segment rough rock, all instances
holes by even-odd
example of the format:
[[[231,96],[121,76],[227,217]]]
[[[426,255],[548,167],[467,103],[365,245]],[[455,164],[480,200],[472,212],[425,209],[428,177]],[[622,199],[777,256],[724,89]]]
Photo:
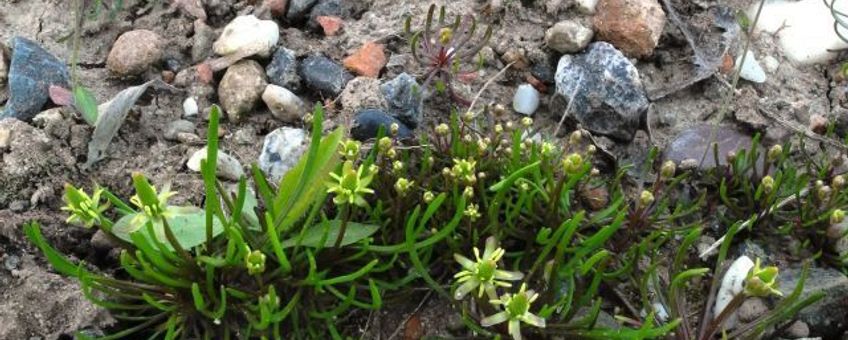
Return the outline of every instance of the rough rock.
[[[545,42],[548,47],[560,53],[575,53],[584,49],[591,41],[594,34],[593,30],[577,20],[566,20],[557,23],[547,30],[545,34]]]
[[[345,112],[350,114],[362,108],[368,108],[385,109],[388,105],[381,91],[380,81],[374,78],[362,77],[357,77],[350,81],[339,96],[339,100]]]
[[[401,73],[393,79],[379,86],[387,102],[390,114],[404,123],[411,128],[416,128],[421,122],[423,118],[423,105],[422,90],[414,77],[406,73]]]
[[[319,0],[290,0],[289,7],[285,18],[289,21],[299,21],[303,19],[309,11]]]
[[[218,149],[216,172],[216,176],[223,179],[238,181],[244,174],[244,170],[238,160]],[[197,172],[201,172],[201,161],[206,158],[208,152],[206,147],[203,148],[194,152],[185,165],[191,170]]]
[[[744,323],[747,323],[755,320],[769,311],[768,307],[763,299],[756,297],[752,297],[746,299],[742,304],[737,311],[737,314],[740,321]]]
[[[279,47],[274,53],[271,61],[266,68],[266,74],[270,83],[276,85],[286,88],[292,91],[297,92],[301,90],[301,79],[298,73],[298,62],[295,53],[291,50],[284,47]]]
[[[227,25],[225,27],[220,37],[213,45],[214,52],[223,56],[236,54],[246,56],[256,54],[263,57],[269,56],[272,50],[277,44],[279,40],[279,28],[276,22],[272,20],[261,20],[252,15],[246,15],[237,17]]]
[[[362,76],[375,78],[378,77],[381,70],[387,63],[387,59],[385,54],[383,45],[372,42],[367,42],[356,51],[356,52],[344,59],[343,63],[346,68],[356,74]]]
[[[282,178],[291,168],[295,166],[305,151],[308,143],[306,131],[302,129],[286,127],[282,127],[273,131],[265,137],[261,153],[259,157],[259,167],[266,175],[273,184],[279,182]]]
[[[610,42],[627,55],[635,57],[645,57],[650,56],[657,45],[665,24],[666,18],[662,8],[656,0],[600,0],[597,5],[594,23],[597,40]]]
[[[810,268],[809,276],[806,280],[799,302],[816,292],[822,292],[826,295],[817,302],[801,310],[795,317],[809,326],[811,336],[817,336],[827,339],[839,339],[848,328],[848,277],[836,270],[828,268],[817,268]],[[790,268],[779,273],[780,289],[784,296],[788,296],[796,286],[800,278],[801,268]]]
[[[120,76],[133,76],[143,74],[152,66],[161,60],[163,55],[162,48],[163,43],[159,35],[149,30],[140,29],[123,33],[115,42],[107,58],[106,65],[109,70]]]
[[[228,68],[219,86],[218,91],[219,98],[222,106],[231,121],[237,121],[244,115],[251,111],[259,101],[264,90],[267,84],[265,77],[264,71],[260,64],[252,60],[243,60]]]
[[[324,35],[329,36],[334,36],[338,34],[341,30],[344,24],[344,22],[342,18],[334,16],[318,16],[315,20],[321,27]]]
[[[573,100],[571,115],[586,128],[590,131],[623,141],[629,141],[633,139],[643,113],[647,110],[648,102],[637,69],[623,54],[608,43],[598,42],[589,45],[585,52],[577,55],[565,55],[560,59],[555,77],[556,83],[556,94],[566,100]],[[564,112],[566,107],[552,109],[553,111]]]
[[[8,87],[10,97],[6,103],[4,111],[0,115],[0,119],[9,117],[27,121],[40,112],[49,97],[48,90],[50,85],[55,85],[67,88],[69,80],[68,70],[64,62],[52,55],[36,43],[25,38],[15,36],[12,46],[13,50],[8,77],[9,82]]]
[[[64,118],[71,115],[65,113],[66,107],[56,107],[44,111],[36,115],[33,119],[33,124],[49,134],[61,140],[66,140],[69,136],[71,123]]]
[[[291,123],[298,122],[303,116],[305,112],[305,106],[303,101],[296,95],[287,89],[276,85],[270,84],[266,86],[261,98],[266,104],[274,117],[284,122]]]
[[[319,0],[317,4],[312,9],[309,15],[308,28],[315,30],[321,27],[320,22],[316,19],[319,17],[334,17],[339,18],[343,17],[341,0]]]
[[[365,141],[376,137],[381,126],[388,135],[392,124],[398,124],[398,130],[397,137],[403,139],[407,139],[412,137],[412,131],[402,122],[398,120],[379,109],[363,109],[356,114],[353,125],[351,128],[351,135],[355,140]]]
[[[320,92],[325,95],[334,97],[339,95],[345,86],[353,77],[342,66],[323,56],[319,55],[312,55],[303,60],[298,67],[298,73],[309,88]]]
[[[713,125],[705,124],[700,124],[692,127],[681,132],[676,136],[672,140],[667,146],[664,152],[665,158],[679,164],[687,160],[695,160],[697,167],[701,170],[706,170],[711,169],[721,164],[726,164],[726,155],[731,152],[737,152],[742,149],[750,150],[752,145],[752,140],[749,136],[741,134],[734,127],[726,126],[718,126],[716,129]],[[715,160],[715,155],[711,148],[714,140],[718,145],[718,151],[719,159]],[[703,162],[701,162],[706,147],[710,148]],[[710,139],[713,137],[713,131],[715,131],[714,139]],[[763,161],[761,156],[760,162]]]
[[[15,200],[25,200],[30,198],[32,188],[52,174],[52,176],[58,176],[74,165],[76,161],[67,149],[63,148],[44,132],[16,119],[0,119],[0,150],[5,150],[0,161],[0,208]]]
[[[216,38],[215,30],[199,19],[194,22],[194,34],[192,38],[191,54],[193,63],[198,63],[210,57],[213,50],[212,46]]]
[[[166,140],[175,141],[180,141],[179,135],[182,133],[195,133],[195,125],[193,122],[185,120],[176,120],[166,125],[163,135]]]
[[[540,105],[540,94],[531,84],[523,84],[518,86],[513,99],[513,109],[517,112],[529,116],[533,115]]]
[[[782,51],[790,59],[801,64],[810,64],[825,63],[838,57],[840,51],[848,47],[848,43],[841,40],[834,30],[834,21],[829,8],[822,4],[822,0],[808,0],[794,1],[779,0],[767,2],[764,6],[756,27],[755,31],[776,34]],[[827,1],[835,3],[834,9],[843,13],[848,12],[848,2],[842,1]],[[748,18],[754,18],[759,4],[758,2],[751,5],[747,12]],[[848,33],[842,29],[843,34]]]

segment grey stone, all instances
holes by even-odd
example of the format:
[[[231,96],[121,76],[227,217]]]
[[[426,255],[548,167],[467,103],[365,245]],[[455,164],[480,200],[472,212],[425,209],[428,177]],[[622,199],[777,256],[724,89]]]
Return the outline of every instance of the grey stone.
[[[728,126],[720,126],[716,127],[706,124],[700,124],[692,127],[679,133],[667,146],[664,152],[666,159],[679,163],[692,159],[696,160],[699,170],[708,170],[720,165],[727,164],[726,157],[729,152],[738,152],[743,149],[750,150],[752,145],[752,138],[739,132],[735,128]],[[718,160],[716,160],[713,148],[713,140],[718,144]],[[701,162],[706,148],[709,148],[703,162]],[[761,156],[759,162],[764,161]]]
[[[354,139],[362,141],[368,140],[376,137],[381,126],[387,135],[389,134],[391,125],[394,123],[398,124],[398,130],[397,137],[403,139],[407,139],[412,137],[412,131],[402,122],[382,111],[378,109],[363,109],[356,114],[353,125],[351,128],[351,135]]]
[[[316,4],[318,0],[291,0],[288,5],[288,10],[285,18],[289,21],[298,21],[304,18],[311,8]]]
[[[281,127],[267,135],[264,140],[262,151],[259,158],[259,167],[266,175],[271,183],[278,183],[288,171],[295,166],[305,151],[307,146],[307,135],[305,130],[296,128],[285,127]]]
[[[555,80],[555,73],[553,68],[549,65],[545,63],[537,63],[532,65],[530,70],[532,76],[546,84],[553,84]]]
[[[195,133],[195,125],[193,122],[185,120],[177,120],[170,123],[165,127],[164,134],[164,139],[172,141],[180,141],[180,133]]]
[[[342,17],[342,5],[341,0],[319,0],[317,4],[313,7],[309,15],[308,28],[315,30],[320,28],[319,24],[316,20],[317,17],[322,16],[331,16]]]
[[[284,47],[279,47],[274,53],[271,61],[266,68],[266,74],[270,83],[276,85],[281,86],[295,92],[301,91],[301,79],[298,73],[298,63],[295,52]]]
[[[233,157],[218,149],[216,169],[216,176],[223,179],[227,179],[235,181],[239,180],[245,174],[241,164]],[[206,158],[208,152],[206,147],[194,152],[187,162],[187,167],[191,170],[197,172],[201,172],[201,161]]]
[[[795,321],[784,331],[784,335],[792,339],[799,339],[808,337],[810,333],[809,326],[805,322],[801,321]]]
[[[828,268],[811,268],[803,289],[800,299],[804,299],[816,292],[822,292],[826,295],[822,299],[800,311],[795,318],[806,323],[809,327],[811,336],[818,336],[828,339],[838,339],[848,328],[848,277],[836,270]],[[780,289],[784,296],[788,296],[796,286],[801,276],[801,268],[790,268],[781,272],[779,277],[780,283]]]
[[[577,20],[566,20],[557,23],[547,30],[545,34],[545,42],[548,47],[560,53],[574,53],[583,50],[591,42],[594,32],[589,25],[584,24]]]
[[[768,307],[763,299],[756,297],[752,297],[745,300],[741,305],[737,311],[737,314],[740,321],[744,323],[747,323],[755,320],[769,311],[769,307]]]
[[[19,267],[20,263],[20,257],[14,255],[8,254],[7,254],[4,259],[4,266],[6,270],[11,271],[15,270]]]
[[[237,121],[244,115],[250,112],[260,100],[262,94],[267,84],[265,77],[264,70],[256,61],[250,60],[243,60],[231,66],[230,66],[222,79],[218,89],[218,93],[221,104],[228,117],[231,121]]]
[[[213,29],[201,20],[196,20],[194,23],[194,34],[192,37],[192,43],[191,54],[193,63],[198,63],[206,59],[211,56],[213,52],[212,47],[217,35]]]
[[[313,55],[306,58],[298,67],[298,73],[302,78],[307,86],[326,95],[334,97],[339,95],[342,91],[347,83],[354,77],[345,70],[342,66],[326,57],[319,55]]]
[[[347,84],[338,98],[346,114],[351,114],[361,109],[366,108],[385,109],[388,105],[381,91],[381,85],[378,79],[367,77],[356,77]]]
[[[589,45],[585,52],[578,55],[564,55],[559,62],[556,74],[556,94],[568,100],[573,100],[571,115],[588,130],[621,141],[632,141],[643,114],[648,109],[648,100],[644,91],[637,69],[622,53],[606,42],[597,42]],[[556,111],[565,112],[563,107]]]
[[[270,110],[274,117],[284,122],[293,123],[298,122],[303,116],[305,112],[305,104],[299,97],[287,89],[278,85],[268,84],[262,95],[263,100]]]
[[[50,84],[69,88],[69,75],[65,63],[49,53],[36,43],[25,38],[15,36],[12,46],[13,50],[11,64],[8,77],[9,81],[9,91],[10,97],[0,118],[10,117],[25,121],[32,119],[41,109],[48,100],[48,91]]]
[[[423,118],[423,107],[422,89],[414,77],[406,73],[401,73],[392,80],[381,85],[381,90],[388,104],[391,115],[398,119],[413,129],[420,125]]]
[[[155,33],[149,30],[142,29],[125,32],[115,41],[107,58],[106,66],[111,71],[120,76],[131,76],[143,74],[155,63],[161,60],[163,55],[162,48],[162,39]]]

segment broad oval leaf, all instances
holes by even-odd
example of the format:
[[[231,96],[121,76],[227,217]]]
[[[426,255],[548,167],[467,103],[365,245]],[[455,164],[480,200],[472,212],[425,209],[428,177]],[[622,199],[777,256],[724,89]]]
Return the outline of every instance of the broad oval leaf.
[[[165,214],[169,225],[177,241],[185,250],[204,243],[206,241],[205,216],[205,211],[199,208],[190,206],[184,207],[173,206],[168,208]],[[146,232],[145,225],[150,219],[139,213],[124,216],[116,222],[112,229],[112,233],[117,237],[128,242],[132,243],[131,234],[137,232]],[[159,242],[165,245],[168,249],[172,249],[165,234],[164,225],[161,219],[153,220],[154,235]],[[217,218],[213,220],[213,237],[223,233],[223,226]],[[144,235],[149,237],[152,235]]]
[[[341,220],[333,220],[313,226],[305,231],[299,245],[314,248],[318,248],[333,247],[340,231],[341,225]],[[372,235],[379,229],[379,225],[368,224],[364,224],[353,222],[348,222],[342,239],[341,246],[351,245]],[[287,248],[297,246],[298,236],[290,239],[282,241],[281,244],[282,248]],[[324,239],[323,246],[320,242]]]
[[[73,90],[74,101],[74,105],[81,114],[85,121],[90,125],[95,125],[98,115],[97,103],[92,93],[84,87],[80,86],[75,86]]]

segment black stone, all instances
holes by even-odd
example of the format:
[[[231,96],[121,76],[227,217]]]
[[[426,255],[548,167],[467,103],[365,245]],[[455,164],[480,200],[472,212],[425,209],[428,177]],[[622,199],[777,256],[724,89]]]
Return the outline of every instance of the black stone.
[[[288,5],[288,10],[286,15],[286,19],[291,22],[301,21],[308,14],[310,9],[317,3],[317,0],[291,0]]]
[[[407,139],[412,138],[412,131],[402,122],[382,111],[378,109],[361,109],[355,116],[351,131],[351,135],[355,140],[363,141],[376,138],[379,130],[382,126],[386,134],[389,134],[391,125],[395,123],[399,126],[397,137],[401,139]]]
[[[293,51],[283,47],[279,47],[274,53],[271,61],[266,68],[266,74],[270,83],[283,87],[291,91],[296,92],[301,91],[301,79],[298,73],[298,62]]]
[[[0,114],[0,118],[15,118],[27,122],[40,112],[49,97],[49,86],[54,85],[69,88],[69,77],[68,70],[64,62],[55,57],[35,42],[21,37],[14,37],[12,44],[13,50],[8,78],[9,82],[9,98],[4,111]]]
[[[554,83],[555,79],[555,69],[546,63],[537,63],[532,66],[530,71],[532,76],[541,81],[545,84],[549,85]]]
[[[321,55],[313,55],[306,58],[298,67],[298,73],[308,87],[325,95],[335,97],[341,93],[347,83],[354,77],[345,70],[343,66]]]

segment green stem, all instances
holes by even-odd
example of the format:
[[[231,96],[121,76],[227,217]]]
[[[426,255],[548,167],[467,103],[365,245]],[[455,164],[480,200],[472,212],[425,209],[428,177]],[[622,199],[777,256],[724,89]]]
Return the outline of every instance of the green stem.
[[[350,210],[350,204],[346,204],[342,206],[341,217],[341,223],[339,232],[336,240],[334,246],[336,249],[340,248],[342,242],[345,234],[348,222],[351,208]]]

